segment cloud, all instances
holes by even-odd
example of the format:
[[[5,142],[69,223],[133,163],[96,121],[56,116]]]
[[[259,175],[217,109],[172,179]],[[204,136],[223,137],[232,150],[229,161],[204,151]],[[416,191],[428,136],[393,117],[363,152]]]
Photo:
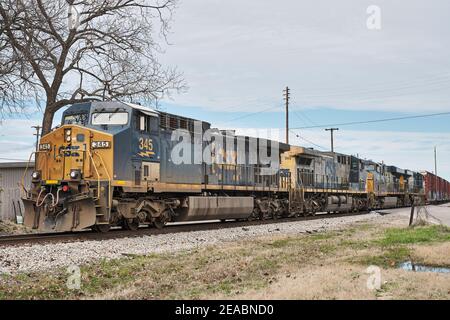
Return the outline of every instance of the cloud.
[[[276,105],[281,101],[281,91],[287,84],[292,88],[293,102],[307,108],[328,107],[355,110],[379,110],[405,112],[422,112],[426,106],[428,111],[450,110],[448,86],[450,82],[450,62],[448,58],[450,51],[450,2],[443,0],[436,0],[431,7],[426,0],[413,0],[406,3],[395,1],[380,0],[376,3],[381,9],[382,29],[377,32],[366,28],[367,8],[374,1],[348,0],[338,1],[322,0],[312,2],[289,0],[266,2],[255,0],[240,1],[236,0],[218,1],[184,0],[175,15],[170,41],[173,45],[168,47],[166,54],[162,58],[165,63],[177,65],[183,70],[190,87],[187,93],[175,97],[174,102],[179,105],[199,106],[209,110],[224,110],[241,107],[247,110],[259,110],[264,107]]]
[[[0,127],[0,162],[20,160],[28,160],[31,153],[35,147],[35,129],[30,127],[40,124],[41,120],[21,119],[11,119],[4,121]]]

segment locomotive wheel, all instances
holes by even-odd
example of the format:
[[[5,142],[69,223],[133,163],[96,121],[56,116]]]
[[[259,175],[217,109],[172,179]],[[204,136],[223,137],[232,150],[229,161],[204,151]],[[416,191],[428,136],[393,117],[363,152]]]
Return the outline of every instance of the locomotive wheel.
[[[109,231],[111,227],[111,225],[109,224],[101,224],[97,225],[94,225],[92,228],[93,231],[100,233],[105,233]]]
[[[276,220],[278,218],[276,210],[274,208],[270,207],[268,213],[268,218],[271,219]]]
[[[157,218],[153,223],[156,228],[160,230],[164,228],[167,222],[159,218]]]
[[[250,221],[254,221],[255,220],[260,219],[260,210],[258,206],[256,206],[253,211],[250,217],[249,218]]]
[[[123,219],[122,224],[123,228],[127,230],[135,231],[138,230],[140,224],[139,219],[135,218],[133,219]]]

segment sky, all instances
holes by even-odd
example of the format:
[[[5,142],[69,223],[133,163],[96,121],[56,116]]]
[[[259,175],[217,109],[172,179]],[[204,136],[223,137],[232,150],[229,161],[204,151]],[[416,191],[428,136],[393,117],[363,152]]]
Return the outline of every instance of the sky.
[[[314,1],[284,0],[275,1],[243,0],[181,0],[173,18],[171,33],[159,59],[166,65],[175,66],[184,73],[189,90],[160,102],[162,110],[211,122],[214,127],[236,129],[239,134],[252,131],[264,136],[268,129],[280,140],[284,139],[285,114],[282,91],[287,85],[291,90],[290,113],[290,128],[301,128],[290,131],[290,143],[325,150],[330,149],[330,135],[322,128],[304,129],[304,127],[444,112],[450,111],[450,2],[443,0],[426,1],[422,0],[401,1],[397,0],[318,0]],[[340,130],[335,133],[335,150],[415,170],[434,171],[433,147],[437,146],[438,174],[450,181],[450,114],[433,117],[359,125],[339,126]],[[8,119],[0,127],[0,159],[27,159],[34,143],[32,125],[39,124],[41,115],[33,114],[27,119]],[[374,13],[373,6],[379,9],[379,17]]]

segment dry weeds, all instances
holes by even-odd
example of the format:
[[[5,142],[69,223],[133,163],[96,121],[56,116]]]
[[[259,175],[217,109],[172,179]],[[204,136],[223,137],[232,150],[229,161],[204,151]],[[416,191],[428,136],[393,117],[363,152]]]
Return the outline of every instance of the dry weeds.
[[[56,275],[36,274],[13,277],[0,282],[0,298],[31,298],[154,299],[215,299],[219,298],[232,299],[450,299],[450,274],[441,274],[404,271],[397,268],[397,264],[408,259],[434,265],[450,265],[450,243],[444,230],[432,240],[438,242],[423,242],[424,236],[434,233],[426,229],[417,230],[420,237],[409,234],[405,236],[401,228],[398,235],[390,228],[407,226],[407,218],[395,215],[369,223],[356,223],[346,229],[309,235],[265,237],[171,254],[131,257],[84,266],[82,270],[82,290],[71,291],[64,288],[66,279],[65,270]],[[377,264],[381,269],[381,287],[376,290],[367,289],[367,281],[369,276],[366,272],[368,265]],[[413,239],[420,239],[421,243],[414,243]],[[412,242],[396,243],[405,239]]]
[[[419,261],[423,264],[429,265],[444,266],[450,267],[450,242],[443,242],[445,243],[438,244],[419,246],[415,247],[413,255],[415,261]]]
[[[0,219],[0,235],[10,235],[28,233],[34,232],[21,225],[17,224],[11,221],[1,221]]]

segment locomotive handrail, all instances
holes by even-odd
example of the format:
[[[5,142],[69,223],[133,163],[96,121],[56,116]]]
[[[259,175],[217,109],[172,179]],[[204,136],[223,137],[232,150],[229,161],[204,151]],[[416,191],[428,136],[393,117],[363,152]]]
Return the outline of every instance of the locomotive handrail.
[[[111,198],[111,176],[110,176],[103,159],[100,154],[99,154],[96,152],[94,152],[94,155],[97,155],[100,159],[102,164],[105,169],[106,174],[108,178],[108,205],[111,206],[112,199]]]
[[[29,191],[25,188],[25,177],[30,165],[32,156],[35,154],[40,153],[44,153],[47,151],[35,151],[31,152],[31,153],[27,163],[26,167],[22,176],[21,183],[22,190],[26,192],[25,197]],[[37,162],[35,159],[35,168],[37,163]],[[47,166],[48,168],[48,163]]]
[[[100,199],[100,176],[91,153],[88,148],[87,150],[86,150],[91,160],[95,171],[97,176],[97,182],[98,186],[97,189],[97,198],[96,200]]]

